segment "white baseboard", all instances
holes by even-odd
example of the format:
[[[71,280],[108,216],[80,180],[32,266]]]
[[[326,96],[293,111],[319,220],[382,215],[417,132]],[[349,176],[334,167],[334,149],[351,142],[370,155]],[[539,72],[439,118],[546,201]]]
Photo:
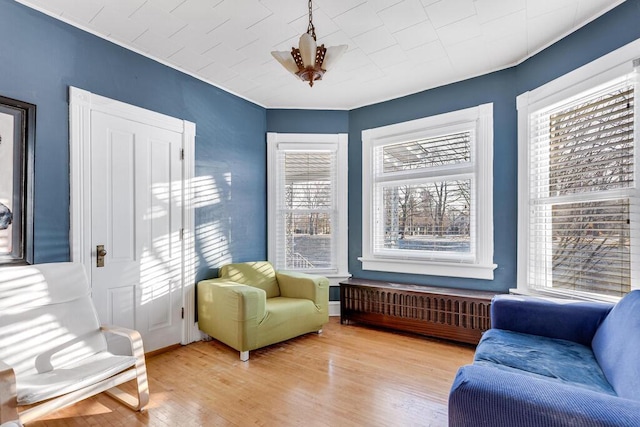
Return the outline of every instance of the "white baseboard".
[[[329,316],[340,316],[340,301],[329,301],[329,305],[328,308],[329,312]]]

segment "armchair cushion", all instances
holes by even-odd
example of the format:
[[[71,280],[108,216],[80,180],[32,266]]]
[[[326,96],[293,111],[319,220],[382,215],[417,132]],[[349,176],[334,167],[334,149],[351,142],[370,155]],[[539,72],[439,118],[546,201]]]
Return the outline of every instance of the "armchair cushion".
[[[66,263],[58,263],[34,267],[3,267],[0,285],[0,359],[12,367],[18,379],[18,387],[23,376],[38,374],[60,368],[71,360],[75,361],[84,359],[107,350],[106,338],[99,332],[100,324],[92,302],[83,266]]]
[[[322,327],[322,323],[318,321],[317,308],[311,300],[305,299],[298,299],[282,297],[268,299],[267,306],[268,309],[266,315],[259,328],[259,332],[256,336],[256,344],[258,348],[282,341],[302,334],[307,332],[316,331]]]
[[[114,355],[107,352],[101,352],[85,359],[78,363],[72,363],[70,367],[62,367],[41,373],[31,375],[21,376],[16,379],[16,384],[18,392],[18,405],[28,405],[75,391],[91,385],[110,377],[131,367],[136,363],[136,358],[132,356],[126,356]]]
[[[269,262],[263,261],[253,262],[228,264],[221,267],[219,273],[219,277],[233,282],[250,286],[262,289],[266,292],[266,297],[271,298],[280,296],[280,290],[276,277],[276,273],[273,267]]]

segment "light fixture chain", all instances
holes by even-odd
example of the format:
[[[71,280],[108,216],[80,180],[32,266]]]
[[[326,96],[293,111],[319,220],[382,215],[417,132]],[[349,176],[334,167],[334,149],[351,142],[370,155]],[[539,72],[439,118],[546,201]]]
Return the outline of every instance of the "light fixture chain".
[[[313,10],[312,4],[312,0],[309,0],[308,4],[309,14],[309,23],[307,33],[311,35],[312,36],[315,41],[316,39],[315,28],[312,21],[313,17],[313,13],[312,8]]]

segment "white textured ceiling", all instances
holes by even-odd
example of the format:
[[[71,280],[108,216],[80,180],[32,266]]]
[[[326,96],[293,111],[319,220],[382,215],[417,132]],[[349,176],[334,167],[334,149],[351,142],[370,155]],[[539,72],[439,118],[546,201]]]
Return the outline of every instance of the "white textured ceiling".
[[[268,108],[350,109],[394,98],[512,66],[620,4],[621,0],[314,0],[313,14],[318,43],[328,46],[348,43],[349,49],[331,71],[312,88],[289,73],[269,54],[273,50],[291,50],[308,26],[308,0],[15,0],[21,3],[143,54]]]

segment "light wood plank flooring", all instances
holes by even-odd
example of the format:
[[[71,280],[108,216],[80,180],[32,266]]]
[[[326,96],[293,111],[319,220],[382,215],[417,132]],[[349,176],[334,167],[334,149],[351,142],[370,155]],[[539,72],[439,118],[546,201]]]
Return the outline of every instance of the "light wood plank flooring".
[[[147,410],[141,413],[132,412],[107,396],[100,395],[60,411],[28,426],[264,426],[447,426],[447,398],[450,386],[458,367],[472,362],[474,347],[415,336],[378,330],[354,325],[339,325],[339,318],[332,318],[321,335],[311,334],[252,352],[248,362],[242,363],[237,352],[216,341],[194,343],[147,359],[151,396],[151,400]]]

